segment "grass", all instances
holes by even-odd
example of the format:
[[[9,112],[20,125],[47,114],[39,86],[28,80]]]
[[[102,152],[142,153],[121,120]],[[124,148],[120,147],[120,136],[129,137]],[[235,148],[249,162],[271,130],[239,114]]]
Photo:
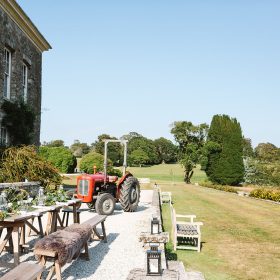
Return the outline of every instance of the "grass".
[[[180,164],[159,164],[161,165],[156,165],[149,167],[129,167],[128,169],[135,177],[140,178],[150,178],[152,182],[162,183],[171,182],[182,182],[184,178],[183,169]],[[205,172],[200,170],[200,167],[198,167],[194,170],[194,174],[191,181],[194,183],[203,181],[206,177]]]
[[[197,215],[197,220],[205,222],[202,228],[202,240],[203,244],[201,253],[184,250],[176,250],[178,259],[183,262],[187,270],[197,270],[203,272],[206,278],[212,280],[235,279],[262,279],[272,280],[280,279],[280,243],[279,226],[280,220],[279,209],[279,205],[269,203],[240,197],[233,194],[221,192],[216,190],[189,185],[181,185],[171,186],[163,186],[162,189],[166,191],[172,191],[174,206],[178,214],[186,214],[193,213]],[[171,231],[170,211],[168,205],[163,205],[163,219],[165,230]]]

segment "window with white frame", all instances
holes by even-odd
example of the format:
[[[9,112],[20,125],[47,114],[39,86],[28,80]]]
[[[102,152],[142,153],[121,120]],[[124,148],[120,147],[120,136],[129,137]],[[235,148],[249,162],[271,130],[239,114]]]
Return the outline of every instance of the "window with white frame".
[[[10,99],[10,90],[11,72],[11,51],[6,48],[4,50],[4,60],[5,64],[4,75],[4,90],[3,94],[4,98]]]
[[[1,127],[0,132],[0,145],[2,146],[6,146],[8,143],[8,136],[7,129],[5,127]]]
[[[22,65],[22,95],[24,102],[27,102],[28,86],[28,68],[26,64],[24,62]]]

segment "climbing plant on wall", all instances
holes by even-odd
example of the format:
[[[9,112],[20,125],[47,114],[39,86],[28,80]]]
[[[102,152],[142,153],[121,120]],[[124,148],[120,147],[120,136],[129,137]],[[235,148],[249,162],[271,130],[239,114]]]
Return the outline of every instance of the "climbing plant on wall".
[[[9,146],[16,146],[24,144],[26,145],[31,144],[34,130],[35,113],[32,110],[27,104],[22,101],[11,102],[6,100],[1,104],[1,109],[4,114],[2,121],[2,125],[7,129],[9,137]]]

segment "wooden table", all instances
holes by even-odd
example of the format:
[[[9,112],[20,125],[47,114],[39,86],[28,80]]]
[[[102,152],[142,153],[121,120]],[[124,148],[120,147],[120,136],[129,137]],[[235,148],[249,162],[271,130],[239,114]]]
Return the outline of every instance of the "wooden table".
[[[14,261],[14,266],[16,266],[19,264],[20,252],[20,246],[25,244],[25,225],[26,221],[32,217],[32,215],[28,214],[24,215],[14,215],[10,217],[6,217],[4,221],[0,221],[0,226],[7,229],[7,233],[0,245],[0,254],[1,254],[9,240],[12,240],[13,249]],[[6,262],[4,266],[9,266]]]
[[[18,215],[9,216],[3,220],[5,221],[0,221],[0,226],[2,229],[5,228],[7,229],[7,233],[5,237],[0,244],[0,254],[2,253],[8,241],[11,240],[13,247],[14,262],[14,266],[17,266],[20,262],[20,250],[23,245],[25,245],[25,231],[26,225],[38,234],[42,235],[43,230],[39,218],[39,230],[35,228],[32,222],[29,222],[30,219],[34,220],[35,217],[38,217],[45,213],[48,213],[48,218],[45,233],[47,235],[57,230],[58,223],[62,224],[59,214],[62,207],[69,206],[73,206],[73,211],[74,223],[78,222],[77,213],[77,207],[81,200],[79,199],[75,199],[65,202],[58,202],[57,205],[49,206],[34,206],[35,210],[31,212],[22,213]],[[10,266],[9,264],[5,263],[5,266]]]

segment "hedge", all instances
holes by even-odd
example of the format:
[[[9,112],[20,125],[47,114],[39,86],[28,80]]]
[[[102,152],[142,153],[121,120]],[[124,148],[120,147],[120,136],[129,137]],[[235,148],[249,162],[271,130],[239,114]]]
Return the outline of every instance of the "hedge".
[[[224,191],[233,193],[237,193],[238,192],[235,188],[230,186],[222,185],[213,184],[209,182],[201,182],[200,185],[201,186],[214,189]]]
[[[280,189],[276,189],[270,188],[271,189],[265,188],[258,188],[252,191],[251,191],[249,196],[251,197],[263,199],[270,200],[278,202],[280,202]]]

